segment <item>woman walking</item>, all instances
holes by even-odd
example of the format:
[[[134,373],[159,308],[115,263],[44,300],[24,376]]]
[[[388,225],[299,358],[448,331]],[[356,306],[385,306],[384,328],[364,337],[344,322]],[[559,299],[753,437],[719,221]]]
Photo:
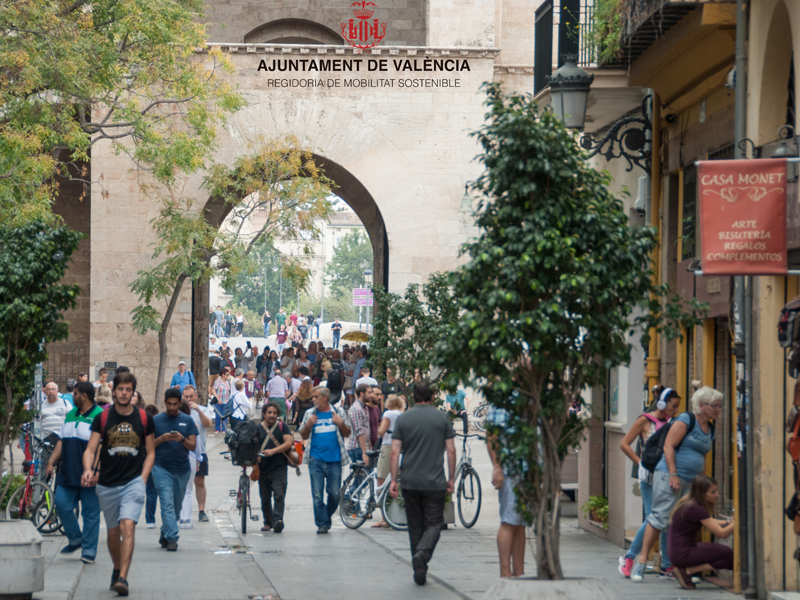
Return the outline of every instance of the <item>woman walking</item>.
[[[234,324],[235,319],[230,309],[227,309],[225,316],[225,333],[226,337],[230,337]]]
[[[701,542],[697,542],[697,535],[703,526],[717,538],[727,539],[733,532],[735,527],[733,519],[717,520],[712,517],[719,494],[716,481],[705,475],[699,475],[692,480],[690,492],[677,502],[670,518],[669,535],[669,551],[675,570],[677,580],[683,589],[696,589],[691,580],[693,574],[708,570],[733,569],[733,550],[721,544]]]
[[[657,465],[653,478],[653,495],[651,512],[648,518],[641,551],[631,573],[631,580],[639,584],[643,581],[644,571],[649,553],[660,533],[667,528],[671,511],[680,497],[689,491],[692,480],[705,469],[705,456],[711,449],[714,437],[714,428],[711,421],[718,417],[722,408],[722,393],[710,387],[704,386],[695,392],[691,399],[691,412],[684,413],[677,417],[670,427],[663,448],[663,455]]]
[[[265,310],[262,316],[263,332],[263,338],[267,338],[269,334],[269,330],[271,321],[271,317],[269,311]]]
[[[639,455],[630,447],[634,440],[638,438],[642,449],[649,438],[672,418],[678,411],[680,397],[673,389],[658,385],[654,392],[656,407],[654,411],[642,414],[635,422],[622,441],[620,445],[621,450],[638,466],[638,476],[643,504],[645,520],[650,513],[652,506],[652,484],[653,474],[642,466]],[[627,553],[620,559],[619,572],[626,577],[630,577],[634,561],[641,550],[647,523],[646,519],[640,527]],[[661,553],[662,559],[661,576],[668,576],[671,571],[671,564],[669,560],[667,549],[667,534],[665,530],[661,534]]]
[[[238,338],[243,336],[243,329],[244,325],[248,323],[246,319],[240,311],[236,314],[236,330]]]

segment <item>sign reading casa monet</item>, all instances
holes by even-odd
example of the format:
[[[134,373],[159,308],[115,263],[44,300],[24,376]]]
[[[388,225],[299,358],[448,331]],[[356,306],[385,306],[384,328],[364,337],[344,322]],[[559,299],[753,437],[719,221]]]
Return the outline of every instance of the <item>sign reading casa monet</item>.
[[[785,275],[787,271],[787,248],[786,213],[787,164],[785,159],[700,161],[698,171],[701,229],[702,267],[703,275]]]

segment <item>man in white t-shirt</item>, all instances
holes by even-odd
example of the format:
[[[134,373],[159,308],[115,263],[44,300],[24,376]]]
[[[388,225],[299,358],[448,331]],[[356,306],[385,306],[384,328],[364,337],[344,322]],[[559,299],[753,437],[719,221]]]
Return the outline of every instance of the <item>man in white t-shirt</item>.
[[[231,401],[231,405],[230,420],[233,426],[238,422],[247,419],[253,406],[252,402],[248,398],[244,389],[245,385],[243,380],[239,379],[234,384],[236,391]]]
[[[198,506],[198,519],[201,523],[210,521],[204,511],[206,498],[205,478],[209,473],[208,458],[206,448],[206,428],[213,426],[213,419],[214,413],[212,408],[197,404],[197,392],[191,384],[184,386],[182,394],[182,401],[187,404],[190,411],[190,415],[198,429],[195,451],[189,454],[195,476],[189,480],[183,502],[178,524],[179,528],[192,528],[192,513],[193,507],[192,490],[194,485],[196,491]]]
[[[50,381],[45,385],[44,390],[45,398],[41,405],[39,418],[42,432],[42,438],[52,444],[51,449],[46,448],[41,458],[41,464],[47,464],[51,453],[60,438],[59,435],[64,424],[67,415],[73,407],[66,399],[59,397],[58,386],[54,381]]]
[[[370,374],[370,367],[366,365],[362,365],[360,371],[360,376],[356,381],[356,388],[361,385],[364,384],[371,386],[378,386],[379,384]]]

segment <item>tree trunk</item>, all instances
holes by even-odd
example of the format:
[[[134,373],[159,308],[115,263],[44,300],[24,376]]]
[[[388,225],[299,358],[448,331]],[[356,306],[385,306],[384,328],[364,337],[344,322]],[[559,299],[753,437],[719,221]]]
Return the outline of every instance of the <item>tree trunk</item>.
[[[162,399],[164,388],[164,380],[168,350],[166,336],[168,327],[180,294],[183,283],[187,275],[181,275],[176,282],[175,287],[162,321],[161,327],[158,333],[159,353],[159,363],[154,403],[163,407],[163,403]]]
[[[548,440],[546,435],[542,442],[543,450],[543,476],[541,501],[537,507],[535,523],[536,555],[538,578],[543,579],[564,579],[560,559],[560,481],[562,462],[558,456],[556,443],[552,443],[553,437]]]
[[[5,457],[5,449],[10,441],[10,428],[13,412],[13,400],[10,388],[6,386],[5,400],[6,410],[3,421],[3,427],[0,431],[0,474],[2,474]],[[2,479],[0,479],[0,501],[4,498],[10,486],[13,474],[15,469],[11,468],[5,486],[2,485]]]
[[[195,284],[193,288],[193,302],[192,331],[194,352],[191,359],[191,366],[197,386],[198,398],[198,403],[206,405],[208,400],[208,364],[209,330],[208,323],[210,292],[209,281]]]

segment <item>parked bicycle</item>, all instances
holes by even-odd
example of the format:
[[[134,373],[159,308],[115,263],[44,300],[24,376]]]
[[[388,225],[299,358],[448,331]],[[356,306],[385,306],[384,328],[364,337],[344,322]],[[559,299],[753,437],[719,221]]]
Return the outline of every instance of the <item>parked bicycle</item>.
[[[378,486],[377,481],[377,469],[371,469],[362,462],[355,462],[349,475],[342,485],[340,509],[340,516],[345,526],[351,529],[358,529],[376,509],[380,506],[384,521],[394,529],[400,531],[408,530],[402,493],[401,489],[395,499],[388,493],[391,482],[391,476],[386,479],[382,485]],[[369,457],[380,455],[380,449],[366,452]]]
[[[54,512],[54,493],[44,479],[44,470],[41,463],[41,457],[44,451],[48,449],[48,454],[52,452],[54,445],[38,437],[27,426],[22,428],[28,445],[31,450],[31,459],[22,461],[23,472],[26,476],[25,484],[13,492],[6,507],[6,518],[31,520],[37,528],[45,533],[55,531],[59,528],[43,530],[52,523],[51,518]]]
[[[475,426],[479,431],[484,432],[486,431],[486,425],[485,423],[488,412],[489,404],[487,403],[483,403],[474,409],[473,414],[474,420],[473,422]]]
[[[455,489],[457,496],[457,501],[459,518],[464,528],[470,528],[474,526],[478,519],[481,507],[482,496],[480,479],[477,472],[472,465],[469,446],[467,444],[467,438],[474,438],[483,439],[481,435],[456,433],[456,436],[463,438],[462,450],[460,459],[456,469],[457,482]]]
[[[246,534],[247,530],[247,523],[248,517],[255,522],[259,520],[258,514],[253,517],[250,499],[250,485],[251,481],[247,471],[247,465],[242,465],[242,471],[239,478],[239,482],[237,490],[230,490],[230,496],[237,498],[237,506],[241,519],[241,526],[242,534]],[[220,452],[221,455],[231,455],[231,451]],[[226,456],[226,459],[231,460],[230,456]]]

